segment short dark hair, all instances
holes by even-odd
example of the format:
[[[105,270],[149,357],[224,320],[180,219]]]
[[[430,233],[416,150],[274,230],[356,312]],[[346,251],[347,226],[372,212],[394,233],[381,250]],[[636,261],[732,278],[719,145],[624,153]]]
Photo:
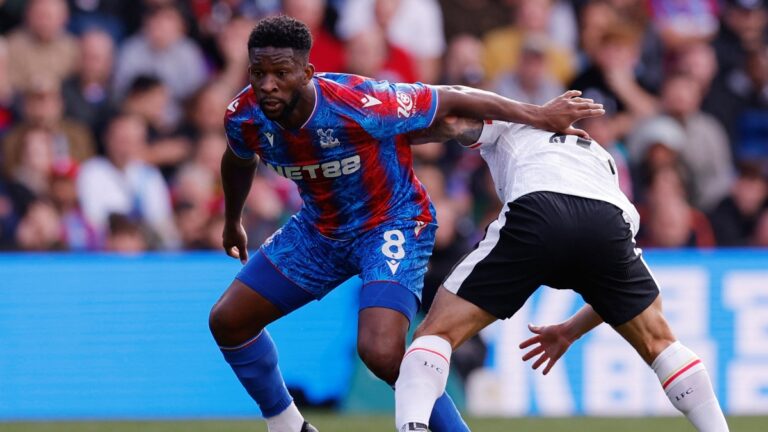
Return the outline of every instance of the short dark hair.
[[[303,23],[293,18],[283,15],[265,18],[259,21],[250,34],[248,42],[248,48],[249,52],[254,48],[264,48],[268,47],[281,48],[291,48],[295,51],[305,54],[309,53],[312,46],[312,36],[307,26]]]
[[[157,76],[151,75],[146,75],[142,74],[135,77],[129,86],[127,92],[126,91],[127,96],[133,96],[146,93],[148,92],[164,86],[164,84]]]

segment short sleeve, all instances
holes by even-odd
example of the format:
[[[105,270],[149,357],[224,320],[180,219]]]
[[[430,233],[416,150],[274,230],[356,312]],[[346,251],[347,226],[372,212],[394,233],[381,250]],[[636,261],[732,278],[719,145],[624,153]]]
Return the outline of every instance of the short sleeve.
[[[229,147],[235,155],[243,159],[253,159],[256,153],[247,146],[243,135],[242,122],[228,112],[224,119],[226,140]]]
[[[411,84],[380,82],[373,89],[371,96],[381,103],[371,107],[370,115],[366,116],[365,123],[367,131],[377,138],[382,138],[394,136],[429,127],[432,123],[437,112],[438,100],[438,93],[434,87],[420,83]]]

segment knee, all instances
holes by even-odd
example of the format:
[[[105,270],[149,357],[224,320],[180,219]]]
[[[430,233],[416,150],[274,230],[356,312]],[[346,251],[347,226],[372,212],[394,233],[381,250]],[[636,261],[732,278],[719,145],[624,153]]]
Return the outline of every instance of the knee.
[[[371,339],[360,339],[358,342],[358,354],[370,371],[374,373],[377,377],[390,384],[394,384],[397,379],[400,365],[404,352],[404,342],[399,344],[383,341],[379,341]]]
[[[221,346],[236,346],[246,341],[259,333],[264,327],[257,324],[257,320],[243,320],[241,315],[231,307],[224,303],[218,301],[212,308],[209,314],[209,327],[210,331],[217,343]]]

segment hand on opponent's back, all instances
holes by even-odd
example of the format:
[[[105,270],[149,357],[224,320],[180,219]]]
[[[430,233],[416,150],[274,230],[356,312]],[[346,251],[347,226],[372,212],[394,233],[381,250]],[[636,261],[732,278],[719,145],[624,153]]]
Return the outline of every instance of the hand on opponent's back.
[[[581,119],[600,116],[606,114],[602,104],[596,103],[592,99],[580,97],[582,92],[575,90],[570,90],[557,97],[549,101],[540,107],[541,111],[538,122],[534,126],[541,129],[571,135],[575,135],[589,140],[590,138],[586,131],[573,127],[573,123]]]

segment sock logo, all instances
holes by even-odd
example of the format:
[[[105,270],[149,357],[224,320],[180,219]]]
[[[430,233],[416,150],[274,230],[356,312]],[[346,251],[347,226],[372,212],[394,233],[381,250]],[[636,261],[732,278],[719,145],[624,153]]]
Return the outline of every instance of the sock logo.
[[[691,387],[690,387],[683,392],[675,396],[675,398],[677,401],[681,401],[682,400],[688,395],[692,394],[694,391],[695,390]]]
[[[424,361],[424,362],[423,366],[427,367],[433,370],[442,375],[444,371],[444,369],[434,364],[427,361]]]

